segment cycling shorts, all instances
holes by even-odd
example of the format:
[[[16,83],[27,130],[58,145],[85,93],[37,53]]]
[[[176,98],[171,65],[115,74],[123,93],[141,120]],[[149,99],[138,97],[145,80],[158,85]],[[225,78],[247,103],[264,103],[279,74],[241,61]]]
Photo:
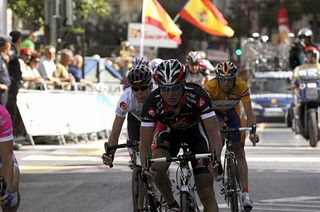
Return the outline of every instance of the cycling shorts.
[[[228,127],[233,128],[238,128],[241,126],[239,114],[234,110],[233,110],[228,113],[229,114],[225,114],[218,112],[216,112],[216,115],[219,121],[223,121]],[[235,142],[241,142],[241,132],[233,132],[231,136],[232,141]]]
[[[169,151],[172,157],[175,157],[179,153],[181,144],[183,142],[188,144],[190,151],[194,154],[205,153],[209,153],[209,146],[208,141],[203,127],[200,123],[192,127],[184,130],[176,130],[167,128],[166,130],[157,133],[157,137],[153,141],[153,152],[157,149],[164,149]],[[200,159],[191,162],[193,169],[193,173],[196,175],[202,173],[209,173],[208,165],[211,161],[204,159]]]

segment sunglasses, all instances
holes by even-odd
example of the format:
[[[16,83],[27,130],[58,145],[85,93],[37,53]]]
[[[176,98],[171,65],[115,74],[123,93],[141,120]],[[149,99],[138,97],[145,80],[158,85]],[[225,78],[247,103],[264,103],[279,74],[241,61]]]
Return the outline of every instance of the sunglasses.
[[[221,81],[232,81],[236,78],[233,76],[218,76],[218,79]]]
[[[166,86],[167,85],[159,86],[159,87],[162,92],[169,92],[170,90],[174,92],[176,92],[182,89],[183,85],[184,84],[176,84],[178,85]]]
[[[138,90],[144,91],[150,87],[150,85],[144,85],[146,86],[132,87],[131,88],[132,90],[136,92],[140,91]]]

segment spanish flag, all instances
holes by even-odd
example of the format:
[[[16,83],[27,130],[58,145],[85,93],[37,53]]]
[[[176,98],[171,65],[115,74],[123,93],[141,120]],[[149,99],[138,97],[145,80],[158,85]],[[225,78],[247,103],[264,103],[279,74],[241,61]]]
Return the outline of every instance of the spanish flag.
[[[227,22],[219,10],[208,0],[189,0],[184,7],[179,13],[182,18],[204,31],[212,35],[223,37],[231,37],[234,35],[234,31],[229,27]]]
[[[179,28],[173,21],[168,14],[163,8],[157,1],[158,0],[144,0],[146,1],[144,5],[145,5],[144,12],[144,16],[143,18],[145,23],[148,24],[152,25],[168,33],[168,38],[174,40],[179,44],[181,44],[181,40],[180,36],[182,32]]]

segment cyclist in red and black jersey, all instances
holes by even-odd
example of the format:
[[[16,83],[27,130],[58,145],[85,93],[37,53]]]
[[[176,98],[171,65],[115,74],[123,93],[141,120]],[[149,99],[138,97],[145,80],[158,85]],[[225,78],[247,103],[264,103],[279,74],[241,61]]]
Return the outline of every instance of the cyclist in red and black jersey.
[[[210,99],[205,90],[196,84],[190,83],[185,83],[185,66],[177,60],[166,60],[159,64],[155,70],[154,79],[159,88],[152,92],[146,101],[143,107],[141,117],[140,139],[141,143],[140,151],[143,166],[146,155],[154,158],[176,156],[179,151],[181,142],[188,143],[193,154],[204,153],[216,150],[218,161],[220,161],[221,145],[221,136],[218,129],[217,120],[215,116]],[[212,175],[217,175],[221,166],[220,162],[216,163],[202,160],[192,162],[198,194],[206,212],[218,211],[213,189],[213,179]],[[179,211],[179,206],[173,197],[171,187],[170,181],[167,175],[167,170],[170,164],[169,163],[153,164],[152,169],[155,173],[155,182],[168,204],[171,211]],[[156,137],[152,142],[155,126],[158,126],[155,133]],[[163,126],[159,128],[159,121]]]

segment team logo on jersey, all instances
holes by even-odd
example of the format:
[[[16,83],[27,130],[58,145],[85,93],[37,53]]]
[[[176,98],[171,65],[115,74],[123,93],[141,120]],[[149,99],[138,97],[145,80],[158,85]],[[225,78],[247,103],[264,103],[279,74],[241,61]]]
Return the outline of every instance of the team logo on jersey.
[[[198,107],[201,107],[206,103],[204,98],[202,96],[198,101]]]
[[[152,116],[153,118],[155,115],[155,110],[154,112],[153,108],[150,108],[148,112],[148,114]]]
[[[119,106],[122,110],[126,110],[127,108],[127,106],[125,102],[120,102]]]

